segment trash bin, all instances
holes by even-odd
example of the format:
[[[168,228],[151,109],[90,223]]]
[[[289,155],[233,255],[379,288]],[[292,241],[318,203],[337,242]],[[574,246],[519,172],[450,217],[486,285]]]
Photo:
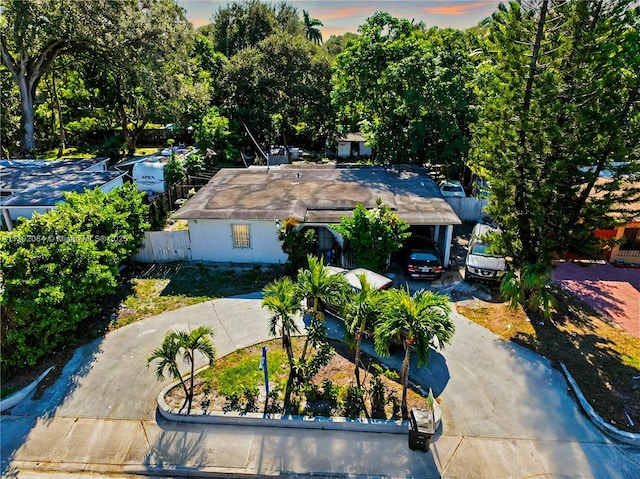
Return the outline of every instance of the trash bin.
[[[410,450],[417,450],[428,451],[430,446],[431,439],[435,433],[435,425],[436,423],[433,409],[413,409],[410,411],[409,424],[409,435],[408,442]]]

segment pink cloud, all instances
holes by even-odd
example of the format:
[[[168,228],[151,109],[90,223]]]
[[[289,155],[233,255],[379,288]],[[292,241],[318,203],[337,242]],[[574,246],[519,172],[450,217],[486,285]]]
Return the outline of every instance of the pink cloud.
[[[424,11],[428,14],[437,15],[464,15],[473,10],[489,6],[495,7],[496,3],[497,2],[479,1],[468,3],[466,2],[440,6],[427,6],[422,9]]]

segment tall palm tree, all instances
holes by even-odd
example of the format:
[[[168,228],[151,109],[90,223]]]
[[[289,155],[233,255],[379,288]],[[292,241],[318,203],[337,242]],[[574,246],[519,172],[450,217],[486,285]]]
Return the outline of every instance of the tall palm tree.
[[[323,265],[323,260],[308,254],[307,258],[308,264],[308,269],[302,270],[298,273],[297,280],[297,286],[303,297],[312,300],[312,325],[309,327],[314,327],[323,319],[324,315],[319,309],[319,301],[328,302],[329,299],[339,304],[343,301],[344,296],[349,289],[349,285],[343,276],[339,274],[331,274],[330,270]],[[305,359],[309,340],[307,335],[301,358]]]
[[[411,350],[415,352],[419,365],[426,365],[429,357],[431,345],[435,342],[439,349],[451,342],[456,327],[450,317],[451,309],[449,298],[445,295],[424,290],[419,290],[412,296],[408,287],[388,291],[385,295],[385,305],[382,321],[375,329],[374,334],[375,349],[381,356],[389,356],[389,345],[401,338],[403,339],[405,351],[400,376],[403,387],[402,400],[401,404],[403,419],[408,418],[407,403],[407,392]]]
[[[176,331],[170,331],[165,336],[161,347],[154,349],[151,354],[147,359],[147,367],[155,360],[159,360],[156,366],[156,377],[158,381],[165,381],[165,370],[169,376],[173,380],[179,379],[185,393],[185,398],[189,398],[189,391],[182,376],[176,359],[181,350],[180,339]]]
[[[202,354],[208,361],[210,367],[214,363],[216,351],[211,338],[214,333],[213,328],[203,325],[191,330],[178,332],[179,342],[184,361],[190,364],[191,372],[190,389],[189,387],[187,414],[189,414],[191,409],[194,391],[195,357],[197,353]]]
[[[303,310],[300,292],[289,277],[284,277],[271,282],[263,288],[264,296],[261,305],[273,313],[269,320],[269,332],[271,336],[277,337],[279,331],[282,337],[282,347],[286,352],[291,370],[293,370],[294,364],[294,360],[292,347],[290,339],[292,335],[300,332],[298,326],[295,321],[295,315]]]
[[[299,329],[295,321],[295,315],[303,310],[302,301],[302,297],[300,291],[289,277],[283,277],[265,286],[263,290],[264,296],[261,304],[274,314],[269,318],[269,333],[276,338],[279,328],[282,339],[282,346],[287,355],[290,369],[289,376],[285,389],[284,404],[284,410],[288,412],[294,377],[293,379],[295,363],[291,341],[291,336],[296,333],[299,333]]]
[[[342,314],[347,332],[351,337],[355,338],[355,369],[354,371],[358,388],[362,388],[360,377],[360,368],[361,364],[360,357],[361,345],[362,337],[368,326],[373,326],[380,316],[382,311],[382,302],[381,304],[382,293],[368,282],[364,273],[357,276],[361,284],[361,290],[354,289],[347,297],[342,309]]]
[[[317,27],[324,25],[320,20],[315,18],[311,18],[309,14],[306,10],[303,10],[303,20],[305,32],[305,36],[307,40],[311,41],[317,44],[322,44],[322,34]]]

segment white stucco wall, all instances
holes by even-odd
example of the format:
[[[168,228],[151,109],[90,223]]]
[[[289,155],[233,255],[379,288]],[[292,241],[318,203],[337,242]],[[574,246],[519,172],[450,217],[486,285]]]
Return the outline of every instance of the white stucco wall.
[[[249,263],[268,263],[275,264],[287,262],[287,255],[282,252],[281,245],[277,237],[278,228],[273,220],[187,220],[190,232],[192,260],[220,262]],[[250,224],[250,248],[234,248],[231,224]]]

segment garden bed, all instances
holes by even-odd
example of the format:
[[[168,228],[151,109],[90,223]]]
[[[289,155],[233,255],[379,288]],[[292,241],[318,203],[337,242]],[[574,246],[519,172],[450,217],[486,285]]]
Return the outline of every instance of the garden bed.
[[[336,341],[329,341],[336,352],[327,365],[320,369],[308,384],[302,386],[299,393],[293,395],[294,410],[289,415],[307,418],[336,418],[349,417],[353,419],[391,421],[401,420],[400,403],[403,389],[394,371],[386,371],[377,359],[365,354],[361,358],[365,368],[360,370],[365,390],[363,401],[366,409],[360,414],[354,414],[349,394],[349,386],[355,386],[354,363],[354,352],[343,343]],[[280,340],[267,342],[271,395],[265,412],[265,392],[263,374],[258,367],[261,355],[262,343],[237,351],[217,360],[213,368],[200,371],[195,378],[192,414],[255,415],[261,416],[266,412],[272,415],[280,415],[283,411],[284,388],[289,370],[285,355],[280,346]],[[186,414],[185,392],[178,383],[167,390],[162,399],[170,410]],[[427,399],[417,389],[409,388],[407,395],[408,408],[427,408]],[[292,342],[297,357],[305,338],[294,338]],[[374,400],[377,391],[378,401]]]

